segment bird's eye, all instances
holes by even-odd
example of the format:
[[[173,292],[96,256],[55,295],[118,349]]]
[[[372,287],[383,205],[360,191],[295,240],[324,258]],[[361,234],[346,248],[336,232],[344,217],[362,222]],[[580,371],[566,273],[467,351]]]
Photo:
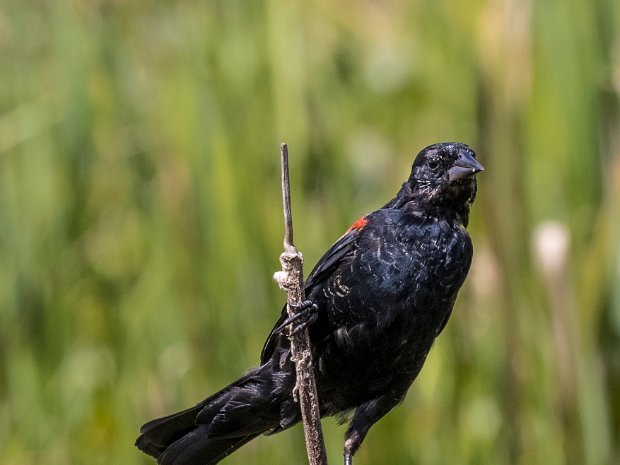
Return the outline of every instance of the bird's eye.
[[[428,165],[431,170],[436,170],[438,166],[438,162],[433,160],[434,161],[429,161],[429,163]]]

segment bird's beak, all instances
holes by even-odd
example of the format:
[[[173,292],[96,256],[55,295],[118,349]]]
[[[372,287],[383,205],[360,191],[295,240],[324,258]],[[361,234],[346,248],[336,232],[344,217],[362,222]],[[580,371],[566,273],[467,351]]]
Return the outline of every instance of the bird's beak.
[[[461,179],[472,177],[479,172],[484,171],[484,168],[469,152],[462,150],[459,152],[459,156],[452,166],[448,171],[448,175],[449,181],[455,181]]]

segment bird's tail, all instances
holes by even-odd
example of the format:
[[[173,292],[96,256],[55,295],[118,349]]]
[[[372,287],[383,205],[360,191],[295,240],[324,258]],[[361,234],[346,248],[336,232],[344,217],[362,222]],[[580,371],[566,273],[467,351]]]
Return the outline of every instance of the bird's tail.
[[[287,406],[292,403],[288,400],[292,388],[291,377],[288,373],[275,372],[271,369],[272,363],[268,363],[254,369],[235,382],[193,407],[174,414],[147,422],[140,429],[141,434],[136,441],[136,446],[144,452],[156,458],[160,465],[213,465],[260,434],[273,432],[289,426],[298,421],[296,412],[287,421]]]

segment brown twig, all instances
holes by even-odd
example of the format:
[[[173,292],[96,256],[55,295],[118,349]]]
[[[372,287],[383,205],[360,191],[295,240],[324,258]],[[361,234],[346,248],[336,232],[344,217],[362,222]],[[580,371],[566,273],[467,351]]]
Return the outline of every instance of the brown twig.
[[[328,465],[320,420],[320,412],[309,337],[307,328],[290,336],[292,358],[296,368],[296,384],[295,389],[300,406],[305,436],[306,448],[310,465]],[[290,188],[288,164],[288,149],[286,144],[282,142],[281,147],[282,185],[285,227],[284,250],[280,257],[282,271],[276,273],[274,277],[281,288],[287,292],[287,310],[289,317],[295,316],[293,305],[297,305],[305,300],[303,281],[303,255],[294,247],[290,195]]]

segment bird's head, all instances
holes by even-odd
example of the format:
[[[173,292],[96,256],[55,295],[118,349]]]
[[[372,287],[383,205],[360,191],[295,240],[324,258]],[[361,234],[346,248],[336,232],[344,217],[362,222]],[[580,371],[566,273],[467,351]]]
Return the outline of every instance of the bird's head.
[[[455,210],[465,209],[469,212],[469,206],[475,199],[477,186],[476,181],[476,174],[484,170],[482,166],[476,159],[476,155],[470,147],[463,143],[449,142],[434,144],[427,147],[418,154],[413,164],[411,175],[407,183],[418,202],[422,202],[449,207]]]

